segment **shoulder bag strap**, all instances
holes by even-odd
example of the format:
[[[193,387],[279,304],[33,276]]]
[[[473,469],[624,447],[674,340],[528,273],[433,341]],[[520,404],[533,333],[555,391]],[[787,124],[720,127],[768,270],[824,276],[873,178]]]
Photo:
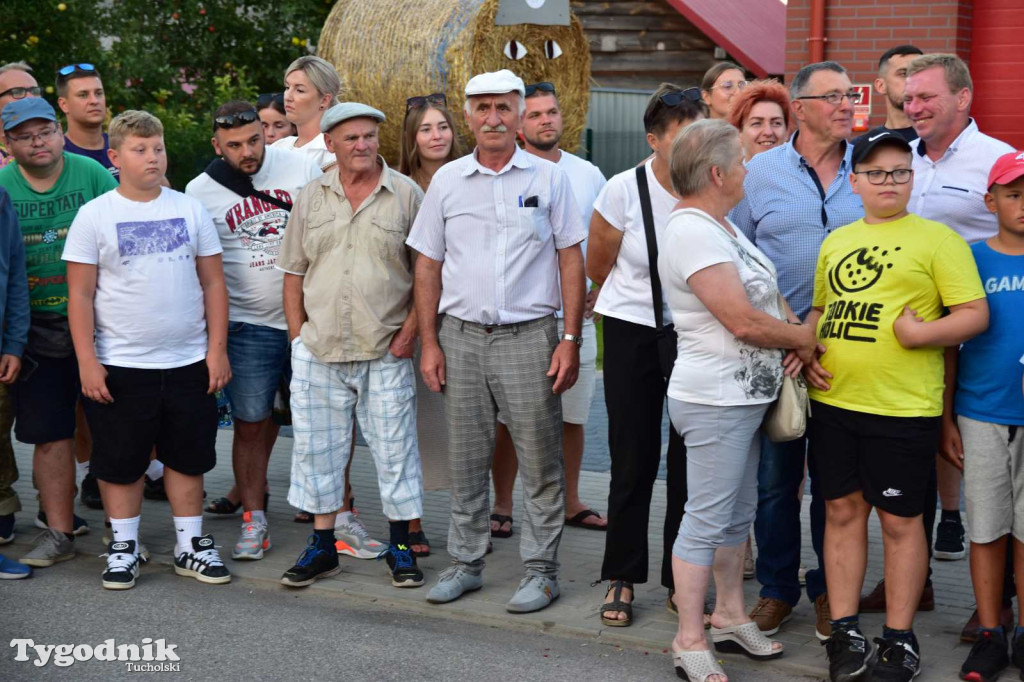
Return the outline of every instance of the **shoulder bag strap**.
[[[211,178],[226,188],[242,197],[254,196],[265,202],[290,212],[292,205],[268,194],[255,189],[249,176],[239,173],[233,169],[222,159],[218,158],[211,162],[204,171]]]
[[[646,239],[656,330],[661,331],[664,325],[662,288],[658,268],[658,250],[654,225],[653,213],[646,171],[646,163],[636,168],[637,183]]]

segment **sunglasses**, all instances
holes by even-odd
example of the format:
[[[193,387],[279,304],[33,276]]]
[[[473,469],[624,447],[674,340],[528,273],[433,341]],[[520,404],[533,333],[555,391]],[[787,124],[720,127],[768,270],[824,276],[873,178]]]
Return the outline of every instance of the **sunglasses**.
[[[58,70],[58,74],[61,76],[67,76],[77,71],[95,72],[96,68],[93,64],[87,63],[80,63],[76,64],[71,64],[63,67]]]
[[[283,106],[283,92],[277,93],[264,93],[259,95],[257,101],[257,108],[260,109],[266,108],[275,102]]]
[[[42,93],[41,87],[37,86],[33,86],[29,87],[13,87],[0,93],[0,99],[8,95],[12,98],[16,100],[24,99],[26,96],[30,95],[34,97],[40,97]]]
[[[422,107],[429,103],[434,104],[438,104],[443,106],[447,106],[447,101],[445,93],[434,93],[428,95],[411,97],[406,100],[407,112],[412,109]]]
[[[700,87],[692,87],[684,90],[665,93],[658,98],[665,106],[674,107],[685,101],[697,102],[702,100]]]
[[[529,97],[539,90],[539,91],[553,94],[556,92],[554,84],[550,82],[540,82],[525,86],[525,96]]]
[[[214,120],[214,131],[220,128],[228,129],[249,124],[260,120],[257,111],[250,109],[236,114],[232,114],[216,117]]]

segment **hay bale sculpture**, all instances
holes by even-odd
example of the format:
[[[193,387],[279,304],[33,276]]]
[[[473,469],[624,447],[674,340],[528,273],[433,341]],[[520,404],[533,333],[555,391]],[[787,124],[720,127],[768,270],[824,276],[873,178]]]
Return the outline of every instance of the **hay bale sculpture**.
[[[569,9],[569,0],[337,0],[324,26],[318,48],[319,55],[334,64],[346,87],[345,99],[367,103],[384,111],[387,118],[380,131],[380,152],[391,163],[397,163],[407,97],[444,92],[463,141],[472,142],[462,114],[465,84],[474,74],[508,68],[529,83],[548,81],[555,84],[564,117],[563,147],[572,150],[578,143],[585,124],[589,96],[590,52],[581,24]]]

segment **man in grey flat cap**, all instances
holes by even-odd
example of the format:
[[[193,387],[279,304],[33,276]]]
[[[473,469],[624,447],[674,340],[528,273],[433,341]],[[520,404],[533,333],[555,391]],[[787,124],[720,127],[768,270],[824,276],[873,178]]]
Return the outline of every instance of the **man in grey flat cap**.
[[[559,596],[557,551],[565,517],[565,484],[562,454],[562,416],[560,394],[572,387],[578,375],[585,282],[580,244],[587,236],[567,177],[556,164],[518,149],[515,138],[525,106],[523,81],[508,70],[478,75],[467,82],[465,115],[478,145],[472,154],[446,164],[435,174],[407,243],[421,255],[416,261],[416,307],[422,343],[421,369],[427,388],[444,393],[449,432],[451,508],[448,549],[455,562],[429,591],[428,602],[445,603],[480,588],[489,535],[489,478],[496,417],[500,413],[511,434],[519,462],[525,500],[520,548],[526,574],[506,609],[520,614],[543,609]],[[559,337],[555,315],[563,302],[565,333]],[[438,331],[438,312],[446,314]]]
[[[289,504],[314,513],[314,530],[296,564],[281,577],[282,585],[299,588],[340,572],[334,529],[336,514],[344,505],[345,477],[355,418],[366,438],[377,469],[383,510],[390,521],[390,544],[385,553],[395,587],[419,587],[424,579],[409,548],[409,521],[422,516],[422,477],[415,424],[415,385],[412,359],[417,326],[413,303],[413,254],[404,242],[422,201],[422,193],[412,180],[390,169],[378,154],[378,127],[385,114],[364,104],[348,102],[333,105],[320,120],[327,147],[336,157],[337,165],[301,190],[292,208],[276,267],[284,271],[284,307],[291,347],[292,379],[290,384],[294,442]]]

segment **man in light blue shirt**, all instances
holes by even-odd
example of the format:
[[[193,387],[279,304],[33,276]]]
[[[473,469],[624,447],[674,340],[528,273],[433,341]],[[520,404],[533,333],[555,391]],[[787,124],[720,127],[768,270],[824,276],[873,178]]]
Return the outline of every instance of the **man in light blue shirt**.
[[[729,217],[773,262],[778,272],[780,290],[795,313],[804,319],[810,309],[815,268],[821,243],[830,232],[863,217],[863,206],[849,183],[852,148],[846,141],[852,130],[853,107],[858,98],[843,67],[834,62],[822,62],[802,67],[791,83],[792,110],[798,129],[787,143],[752,158],[744,185],[746,196]],[[799,488],[803,479],[806,439],[776,444],[762,437],[755,536],[758,549],[757,578],[761,585],[760,600],[750,615],[764,633],[773,634],[789,617],[802,592],[798,579],[801,541]],[[830,616],[823,566],[824,503],[816,489],[814,470],[812,463],[811,534],[820,567],[806,572],[807,597],[815,602],[818,638],[825,639],[831,635]]]

